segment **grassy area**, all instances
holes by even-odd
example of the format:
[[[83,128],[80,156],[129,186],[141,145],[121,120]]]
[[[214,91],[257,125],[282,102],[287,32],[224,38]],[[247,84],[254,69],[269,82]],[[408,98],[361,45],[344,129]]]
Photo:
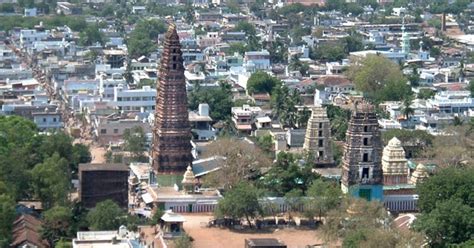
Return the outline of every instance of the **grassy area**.
[[[160,186],[164,187],[171,186],[171,187],[175,185],[173,184],[176,184],[181,187],[181,182],[183,178],[183,175],[157,175],[157,182]]]

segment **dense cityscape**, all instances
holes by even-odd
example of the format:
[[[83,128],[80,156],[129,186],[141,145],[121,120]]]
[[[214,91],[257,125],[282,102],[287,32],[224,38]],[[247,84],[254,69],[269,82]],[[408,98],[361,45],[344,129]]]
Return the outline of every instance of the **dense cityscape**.
[[[154,1],[98,0],[59,2],[51,0],[0,0],[0,247],[39,248],[138,248],[243,247],[247,248],[372,247],[474,247],[474,3],[469,0],[161,0]]]

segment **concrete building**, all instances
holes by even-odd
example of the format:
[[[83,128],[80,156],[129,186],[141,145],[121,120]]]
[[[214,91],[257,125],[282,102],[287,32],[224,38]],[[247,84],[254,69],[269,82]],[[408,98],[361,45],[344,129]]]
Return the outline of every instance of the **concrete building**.
[[[47,109],[49,108],[45,108],[45,110],[41,112],[38,112],[32,113],[34,122],[40,130],[56,130],[60,129],[64,127],[64,123],[62,122],[62,118],[61,113],[56,110],[58,109],[52,110]]]
[[[246,52],[245,51],[244,62],[253,64],[257,70],[269,70],[270,68],[270,55],[268,51],[266,50],[263,50],[259,51],[254,51]]]
[[[189,120],[191,127],[191,131],[193,136],[193,140],[200,141],[214,140],[216,136],[216,130],[212,126],[212,119],[209,114],[209,104],[199,104],[197,112],[191,111],[189,113]]]
[[[232,113],[232,120],[234,123],[238,131],[242,132],[249,133],[253,130],[253,125],[255,121],[256,117],[263,116],[264,116],[262,111],[260,107],[252,107],[248,105],[244,105],[241,107],[232,107],[231,111]]]
[[[113,104],[116,106],[119,111],[128,112],[153,112],[155,109],[156,101],[156,90],[151,88],[150,86],[145,86],[141,89],[137,89],[131,90],[132,89],[127,89],[123,86],[119,85],[120,86],[114,88],[114,100]]]
[[[79,198],[83,206],[87,208],[94,208],[96,204],[105,200],[112,200],[118,204],[121,208],[126,209],[128,208],[128,183],[129,171],[128,167],[123,164],[79,164]]]
[[[77,236],[72,241],[72,247],[75,248],[107,247],[114,248],[146,248],[140,241],[140,234],[130,231],[124,226],[120,226],[118,231],[109,230],[91,231],[85,231],[77,232]]]

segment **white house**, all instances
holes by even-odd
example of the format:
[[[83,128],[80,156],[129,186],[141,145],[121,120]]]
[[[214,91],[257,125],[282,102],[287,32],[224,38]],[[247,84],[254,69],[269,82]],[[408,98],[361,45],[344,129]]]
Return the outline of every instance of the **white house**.
[[[120,86],[114,88],[114,100],[113,104],[121,111],[127,112],[131,111],[140,112],[140,111],[145,112],[150,112],[155,110],[156,101],[155,103],[156,95],[156,90],[151,88],[150,86],[145,86],[141,89],[135,89],[133,90],[127,89],[122,85],[118,85]]]

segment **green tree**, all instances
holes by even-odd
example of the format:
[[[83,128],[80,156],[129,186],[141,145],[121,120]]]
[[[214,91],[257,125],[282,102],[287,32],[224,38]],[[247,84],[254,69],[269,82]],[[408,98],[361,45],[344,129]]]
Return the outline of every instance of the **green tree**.
[[[112,200],[106,200],[99,203],[92,209],[90,211],[87,215],[87,220],[89,224],[90,229],[95,230],[99,230],[103,231],[108,230],[117,230],[121,224],[125,224],[126,221],[124,217],[125,215],[124,211]]]
[[[246,21],[241,21],[237,23],[234,28],[234,31],[240,31],[245,32],[247,36],[254,36],[257,34],[255,26],[253,24]]]
[[[431,98],[437,93],[433,90],[429,89],[423,89],[425,88],[421,89],[420,89],[417,95],[417,98],[426,100]]]
[[[303,197],[303,193],[301,189],[296,188],[287,192],[284,196],[285,202],[288,207],[287,214],[288,212],[288,219],[292,221],[292,217],[291,213],[293,212],[294,213],[299,212],[300,208],[303,204],[302,197]]]
[[[261,188],[266,189],[270,195],[282,196],[294,189],[298,189],[304,193],[311,184],[312,181],[316,179],[318,175],[311,172],[312,167],[308,165],[300,166],[300,158],[292,153],[280,152],[277,157],[276,163],[271,168],[268,172],[264,174],[260,181]]]
[[[92,156],[91,154],[88,146],[83,144],[74,144],[72,148],[72,165],[74,165],[70,168],[74,171],[77,171],[78,165],[80,163],[90,163],[92,160]]]
[[[266,153],[270,155],[272,155],[274,146],[272,136],[268,134],[268,135],[261,136],[257,137],[256,142],[259,147]]]
[[[367,57],[351,64],[347,73],[350,79],[354,82],[356,89],[365,93],[370,100],[377,102],[389,100],[400,100],[407,94],[411,93],[410,87],[406,84],[406,80],[399,68],[399,66],[383,56],[377,55],[368,55]]]
[[[340,189],[337,184],[325,181],[321,179],[318,179],[313,181],[311,185],[308,189],[306,195],[308,197],[305,203],[305,206],[310,206],[310,209],[314,209],[317,210],[317,214],[319,217],[319,219],[329,211],[338,207],[341,202],[342,191]]]
[[[41,234],[42,238],[46,239],[52,247],[59,242],[62,237],[67,237],[71,234],[70,231],[72,219],[72,212],[70,208],[60,206],[56,206],[48,210],[43,213],[43,222],[41,230]]]
[[[414,109],[410,106],[412,105],[413,97],[410,95],[409,95],[405,97],[402,102],[402,106],[401,113],[404,115],[406,120],[409,120],[410,115],[413,115],[414,113]]]
[[[197,110],[200,103],[206,103],[209,105],[210,115],[213,120],[216,121],[226,120],[226,119],[230,118],[232,105],[233,107],[231,89],[230,85],[225,83],[221,83],[218,87],[201,87],[198,85],[195,86],[188,96],[188,105],[191,110]]]
[[[99,31],[99,27],[96,25],[89,25],[80,34],[79,44],[85,46],[90,46],[98,42],[102,45],[105,43],[105,37],[103,33]]]
[[[257,190],[252,184],[246,183],[239,183],[225,194],[225,197],[219,201],[216,214],[218,216],[225,216],[230,217],[234,219],[238,219],[245,218],[252,229],[252,220],[256,217],[261,213],[261,208],[258,201],[258,197]]]
[[[281,84],[281,81],[274,77],[263,71],[255,71],[250,77],[247,82],[247,90],[249,94],[260,93],[268,93],[272,94],[273,88]]]
[[[15,207],[15,201],[9,196],[5,194],[0,194],[0,245],[3,247],[8,247],[11,236],[12,226],[16,216]]]
[[[331,130],[331,134],[333,138],[339,141],[344,141],[345,139],[346,132],[348,127],[348,123],[350,118],[351,112],[350,110],[341,108],[341,107],[333,105],[326,105],[327,113],[329,120],[330,118]]]
[[[177,248],[192,248],[193,246],[191,241],[191,237],[190,237],[187,235],[183,235],[178,238],[174,240],[174,247]]]
[[[420,211],[420,215],[415,221],[413,225],[414,229],[422,232],[428,236],[430,243],[433,247],[445,247],[451,244],[458,244],[468,241],[472,238],[474,227],[473,218],[474,220],[474,194],[472,188],[474,181],[474,169],[472,167],[464,169],[450,168],[443,169],[434,175],[417,185],[417,191],[419,195],[419,200],[418,204]]]
[[[140,161],[145,158],[144,157],[144,152],[146,149],[146,138],[145,133],[142,127],[140,126],[135,126],[130,129],[126,129],[124,132],[123,136],[124,142],[124,150],[132,153],[132,159],[136,161]]]
[[[57,248],[71,248],[73,247],[71,243],[72,242],[69,242],[63,239],[60,239],[56,244],[54,247]]]
[[[35,194],[41,201],[44,209],[48,209],[56,204],[63,205],[67,202],[70,187],[69,180],[68,164],[66,159],[60,157],[58,153],[54,153],[51,157],[45,159],[43,163],[37,165],[31,170],[32,178],[32,183]]]
[[[137,58],[144,55],[147,56],[157,48],[156,43],[157,39],[159,35],[165,33],[167,29],[166,24],[162,21],[153,19],[151,20],[142,20],[136,24],[135,28],[130,34],[127,40],[127,46],[129,54],[132,58]]]

